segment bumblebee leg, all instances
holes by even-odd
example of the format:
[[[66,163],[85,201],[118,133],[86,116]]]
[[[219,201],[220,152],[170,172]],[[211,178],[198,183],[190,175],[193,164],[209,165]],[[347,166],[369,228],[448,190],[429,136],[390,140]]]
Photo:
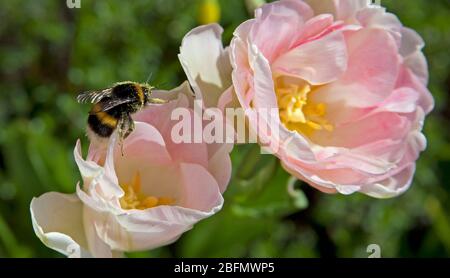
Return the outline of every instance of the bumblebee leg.
[[[150,98],[148,102],[152,104],[164,104],[168,102],[168,101],[158,98]]]
[[[133,119],[132,118],[130,114],[127,114],[126,119],[124,116],[124,121],[126,121],[127,122],[126,127],[125,133],[124,134],[124,138],[126,138],[133,132],[135,128],[135,124]]]
[[[118,123],[117,130],[119,138],[119,144],[121,148],[121,152],[122,156],[124,155],[123,148],[123,143],[125,136],[126,131],[127,129],[126,124],[127,126],[127,119],[123,117],[121,117]]]
[[[120,139],[120,141],[122,156],[124,155],[123,148],[123,142],[131,133],[134,130],[135,126],[134,122],[130,114],[125,112],[124,112],[121,117],[118,126],[118,132]]]

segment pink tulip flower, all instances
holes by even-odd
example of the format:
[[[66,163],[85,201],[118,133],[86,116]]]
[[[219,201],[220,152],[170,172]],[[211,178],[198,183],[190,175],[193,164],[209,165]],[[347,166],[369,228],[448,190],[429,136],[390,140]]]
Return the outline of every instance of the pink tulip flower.
[[[249,128],[257,134],[260,142],[264,142],[281,161],[285,169],[294,176],[324,192],[348,194],[359,192],[378,198],[394,197],[406,191],[411,184],[415,170],[415,162],[426,147],[426,139],[422,133],[425,116],[432,111],[435,101],[427,88],[428,78],[427,62],[423,53],[424,41],[414,30],[404,27],[395,15],[365,0],[283,0],[267,4],[256,10],[255,17],[241,24],[235,31],[230,47],[224,49],[220,38],[221,32],[217,25],[202,26],[193,30],[185,37],[180,56],[190,80],[194,80],[194,87],[204,95],[209,93],[204,83],[215,84],[211,97],[218,106],[223,106],[235,97],[247,116]],[[192,58],[201,54],[203,58],[201,68]],[[276,117],[268,117],[264,114],[268,111],[276,111]],[[222,57],[228,53],[232,69]],[[203,49],[215,49],[213,53]]]
[[[149,107],[134,116],[136,128],[123,143],[123,156],[114,134],[106,151],[90,149],[86,160],[82,157],[80,143],[78,141],[73,153],[84,183],[77,186],[76,194],[71,195],[51,192],[34,199],[30,206],[33,225],[36,234],[46,246],[71,257],[121,257],[123,252],[140,251],[159,247],[175,241],[183,233],[191,229],[198,221],[211,216],[221,209],[223,202],[222,194],[225,190],[231,176],[230,146],[225,144],[185,143],[175,144],[171,137],[172,127],[178,122],[171,120],[171,113],[176,108],[184,108],[192,114],[192,93],[188,84],[184,83],[181,87],[169,92],[155,91],[154,96],[170,100],[167,104]]]

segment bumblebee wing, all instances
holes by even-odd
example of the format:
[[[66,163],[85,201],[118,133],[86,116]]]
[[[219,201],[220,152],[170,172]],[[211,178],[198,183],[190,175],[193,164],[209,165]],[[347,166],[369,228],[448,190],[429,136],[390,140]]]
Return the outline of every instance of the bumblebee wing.
[[[112,88],[108,88],[103,90],[97,91],[91,91],[85,92],[77,96],[77,101],[80,103],[89,103],[87,102],[93,103],[97,103],[101,100],[106,97],[110,97],[112,92]]]
[[[117,106],[135,101],[135,98],[120,98],[122,99],[116,98],[118,99],[110,99],[106,101],[101,103],[101,111],[107,111]]]

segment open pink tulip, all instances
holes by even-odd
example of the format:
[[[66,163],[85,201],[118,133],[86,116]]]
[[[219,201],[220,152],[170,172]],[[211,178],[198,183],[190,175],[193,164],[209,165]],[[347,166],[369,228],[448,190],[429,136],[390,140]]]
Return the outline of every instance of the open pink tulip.
[[[433,108],[433,98],[427,89],[428,73],[426,60],[422,52],[424,42],[416,32],[403,26],[395,15],[386,12],[384,8],[368,4],[367,0],[337,0],[313,1],[287,0],[265,5],[256,11],[255,19],[249,20],[238,27],[231,45],[234,88],[240,103],[246,109],[252,127],[256,126],[256,119],[261,108],[278,109],[279,117],[268,124],[270,130],[279,130],[276,154],[281,160],[286,170],[324,192],[349,194],[359,191],[378,198],[392,197],[405,192],[411,183],[419,153],[426,148],[426,140],[421,132],[424,118]],[[262,140],[269,135],[258,130],[258,134]]]
[[[232,99],[233,92],[244,109],[251,129],[256,132],[261,142],[269,142],[273,152],[280,158],[285,169],[298,178],[325,192],[347,194],[362,192],[374,197],[383,198],[396,196],[406,191],[410,185],[415,171],[415,162],[426,147],[426,139],[421,132],[425,116],[433,109],[434,100],[427,88],[428,78],[427,62],[422,52],[425,43],[416,32],[403,26],[396,16],[381,7],[369,4],[368,0],[284,0],[267,4],[256,10],[255,18],[242,23],[235,31],[229,50],[231,61],[233,87],[213,95],[219,95],[219,104]],[[201,38],[208,38],[203,45],[222,46],[216,25],[195,28],[184,40],[192,45]],[[217,53],[210,58],[204,55],[204,60],[221,70],[191,70],[198,81],[209,72],[227,72],[230,67],[216,58],[224,54]],[[269,111],[276,110],[276,119],[269,119],[263,114]],[[223,78],[221,84],[229,84]]]
[[[70,195],[51,192],[34,199],[31,204],[31,212],[34,230],[45,245],[64,254],[77,257],[112,257],[119,256],[124,252],[144,250],[158,247],[172,242],[199,221],[214,214],[221,209],[223,202],[222,194],[226,188],[231,175],[230,146],[223,144],[175,144],[171,137],[171,131],[176,121],[170,120],[173,109],[182,107],[193,113],[191,95],[189,84],[185,83],[171,92],[155,92],[156,97],[164,98],[170,100],[167,104],[150,107],[135,115],[136,129],[124,142],[122,155],[114,134],[107,152],[90,149],[87,160],[82,159],[80,143],[78,142],[74,151],[75,159],[83,178],[83,187],[78,186],[76,194]]]

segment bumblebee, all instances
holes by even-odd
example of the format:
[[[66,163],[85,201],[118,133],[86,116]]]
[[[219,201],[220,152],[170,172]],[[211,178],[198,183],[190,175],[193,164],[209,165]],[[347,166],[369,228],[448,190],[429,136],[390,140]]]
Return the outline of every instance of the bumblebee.
[[[89,113],[87,133],[90,140],[95,144],[106,146],[112,133],[117,129],[120,141],[121,142],[133,132],[134,128],[134,122],[131,115],[139,111],[149,104],[162,104],[167,102],[158,98],[152,98],[151,95],[154,88],[148,84],[142,84],[130,81],[115,83],[112,87],[101,90],[84,92],[77,96],[78,103],[90,103],[94,104]]]

